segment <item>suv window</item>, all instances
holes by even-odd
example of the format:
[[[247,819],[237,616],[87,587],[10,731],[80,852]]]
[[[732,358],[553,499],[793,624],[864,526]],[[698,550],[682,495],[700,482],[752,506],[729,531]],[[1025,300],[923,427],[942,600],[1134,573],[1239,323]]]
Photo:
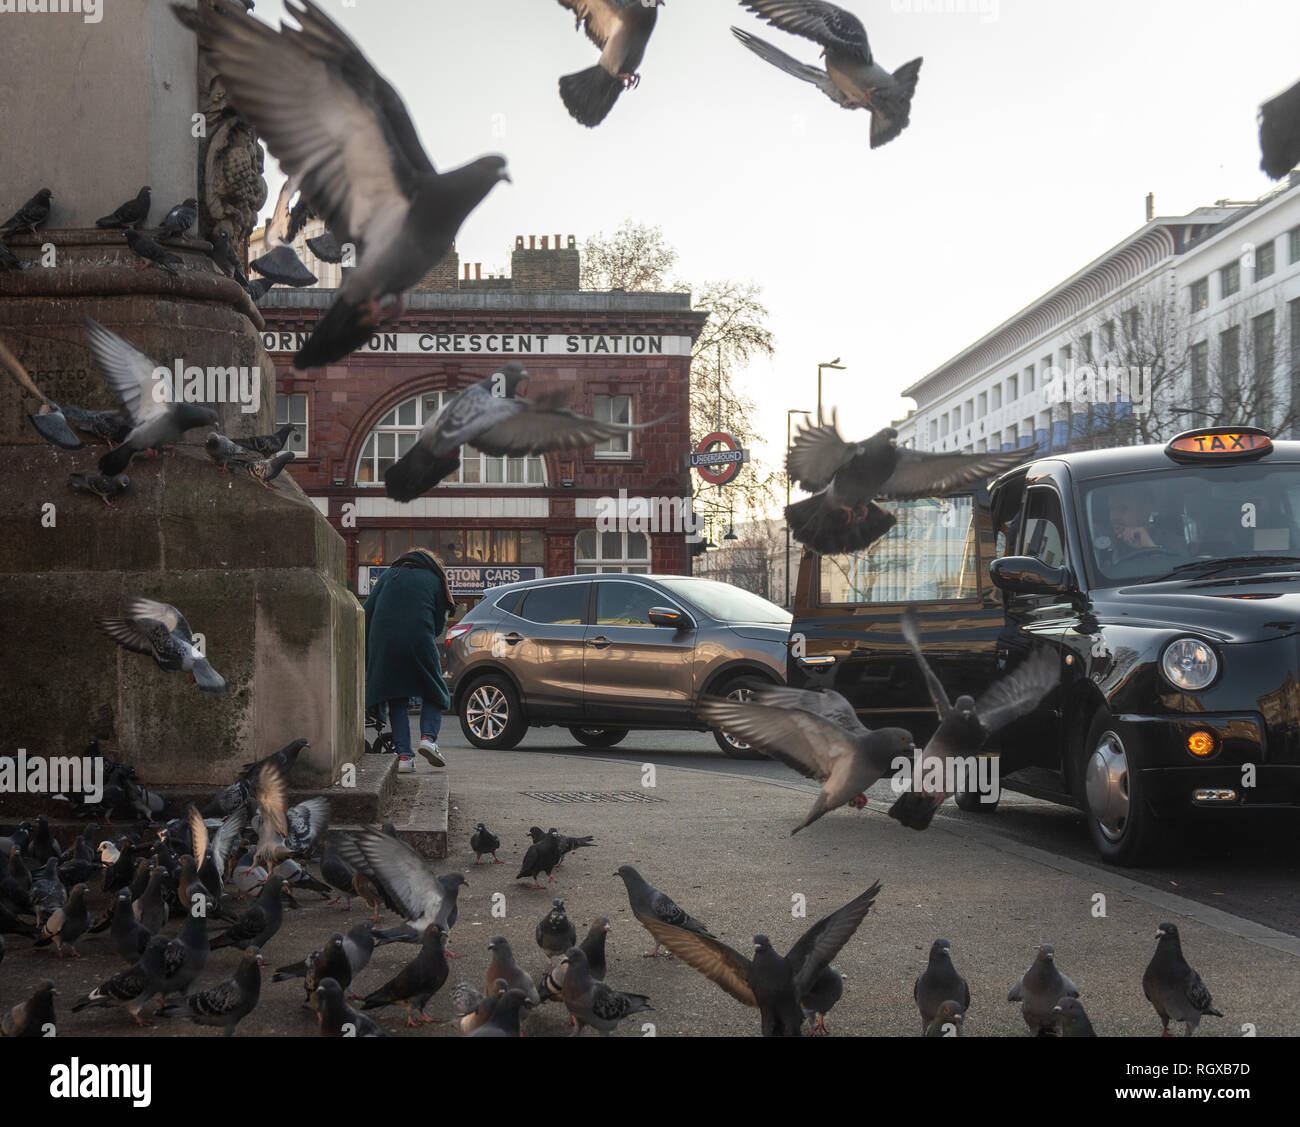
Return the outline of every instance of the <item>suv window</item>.
[[[543,624],[579,624],[584,623],[589,590],[589,583],[568,583],[536,588],[526,594],[521,605],[514,613],[532,622]]]
[[[897,518],[896,526],[864,552],[820,558],[820,596],[822,605],[867,604],[891,604],[922,601],[956,601],[976,599],[981,595],[974,498],[968,495],[903,502],[876,502]]]
[[[1053,489],[1037,488],[1029,492],[1025,508],[1023,554],[1034,558],[1051,567],[1061,567],[1067,562],[1064,544],[1062,507],[1059,498]]]
[[[599,582],[596,586],[596,624],[604,626],[621,626],[652,627],[647,615],[651,607],[664,605],[667,601],[663,596],[639,584],[623,582]]]

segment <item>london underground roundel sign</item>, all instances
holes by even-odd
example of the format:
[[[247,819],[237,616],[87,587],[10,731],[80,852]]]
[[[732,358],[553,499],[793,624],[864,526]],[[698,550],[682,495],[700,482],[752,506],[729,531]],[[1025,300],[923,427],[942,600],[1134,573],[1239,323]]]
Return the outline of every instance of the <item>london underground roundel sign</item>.
[[[695,468],[705,482],[712,485],[722,486],[733,482],[749,458],[748,451],[743,450],[734,435],[723,432],[715,432],[702,439],[690,457],[690,466]]]

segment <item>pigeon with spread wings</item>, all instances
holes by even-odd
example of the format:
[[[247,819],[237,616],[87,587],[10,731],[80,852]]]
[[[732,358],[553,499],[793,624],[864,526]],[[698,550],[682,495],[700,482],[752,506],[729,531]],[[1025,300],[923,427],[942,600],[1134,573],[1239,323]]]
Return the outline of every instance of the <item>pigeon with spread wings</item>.
[[[921,452],[897,445],[898,431],[887,427],[865,441],[850,443],[842,439],[834,413],[829,423],[802,423],[787,454],[786,467],[790,479],[815,496],[788,506],[786,515],[793,537],[813,551],[825,555],[863,551],[893,528],[896,518],[875,504],[874,500],[912,500],[944,496],[986,480],[1036,455],[1037,446],[1008,452],[979,454]]]
[[[560,4],[575,14],[575,28],[584,27],[588,38],[603,51],[596,66],[560,78],[560,92],[566,107],[575,120],[591,129],[599,125],[610,112],[623,90],[639,85],[640,75],[636,73],[657,20],[657,9],[665,0],[559,0]]]
[[[823,0],[741,0],[742,5],[778,28],[812,40],[822,47],[827,69],[804,64],[769,43],[733,26],[733,34],[752,52],[783,71],[817,87],[833,101],[847,109],[867,109],[871,114],[870,146],[875,149],[896,138],[909,124],[911,107],[923,59],[917,57],[891,74],[874,59],[864,26],[855,15]]]
[[[223,696],[229,692],[228,684],[212,667],[194,642],[194,636],[183,615],[172,605],[141,597],[133,597],[126,600],[124,618],[97,618],[97,624],[103,632],[127,650],[150,655],[160,668],[168,672],[182,671],[189,674],[203,692]]]
[[[297,369],[317,368],[337,361],[364,343],[386,314],[379,302],[395,296],[400,314],[403,294],[447,254],[463,221],[498,182],[509,179],[504,158],[490,155],[445,173],[437,172],[421,145],[402,99],[346,34],[311,0],[285,0],[285,10],[299,26],[282,23],[278,30],[247,14],[172,7],[180,21],[198,32],[199,45],[221,78],[232,105],[247,119],[334,234],[363,249],[357,265],[340,286],[333,302],[293,361]]]
[[[841,805],[852,804],[859,809],[866,805],[865,791],[881,778],[894,772],[898,757],[909,759],[915,747],[911,734],[899,728],[871,730],[862,725],[848,700],[834,691],[817,692],[775,687],[761,690],[753,700],[706,699],[697,709],[701,719],[823,785],[822,790],[805,820],[792,831],[793,835]]]
[[[1261,167],[1272,179],[1279,180],[1300,163],[1300,81],[1264,104],[1259,109],[1259,134],[1262,158]]]

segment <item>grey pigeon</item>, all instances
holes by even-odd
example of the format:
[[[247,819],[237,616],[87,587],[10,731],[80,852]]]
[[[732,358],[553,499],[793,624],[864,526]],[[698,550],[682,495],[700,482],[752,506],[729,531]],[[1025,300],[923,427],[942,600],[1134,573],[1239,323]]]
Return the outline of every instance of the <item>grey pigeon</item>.
[[[198,210],[197,199],[188,198],[169,210],[158,227],[157,236],[161,239],[174,239],[184,236],[198,220]]]
[[[524,991],[517,989],[510,989],[494,1001],[490,1018],[466,1035],[470,1037],[521,1037],[521,1012],[531,1004]]]
[[[964,1024],[965,1009],[960,1002],[949,999],[940,1004],[932,1021],[924,1029],[923,1035],[928,1038],[961,1037]]]
[[[1279,180],[1300,163],[1300,82],[1297,83],[1261,106],[1259,112],[1259,137],[1262,157],[1261,167],[1273,180]]]
[[[530,376],[521,363],[512,360],[501,371],[457,393],[423,427],[411,448],[384,473],[388,497],[403,503],[413,500],[458,470],[461,446],[469,445],[491,456],[518,456],[579,448],[658,424],[662,419],[640,424],[619,424],[597,421],[562,407],[556,393],[530,399],[517,394],[517,388]]]
[[[480,822],[476,824],[475,832],[470,839],[470,846],[475,856],[475,864],[479,864],[481,857],[485,854],[492,854],[494,864],[504,863],[496,856],[496,852],[500,847],[500,838],[487,829],[484,823]]]
[[[1171,1020],[1184,1023],[1186,1036],[1193,1035],[1203,1016],[1225,1016],[1214,1008],[1211,995],[1199,975],[1186,961],[1182,952],[1178,929],[1173,923],[1163,923],[1158,926],[1156,950],[1143,975],[1143,991],[1161,1019],[1163,1028],[1162,1036],[1170,1036],[1168,1025]]]
[[[948,779],[952,760],[974,758],[995,733],[1031,711],[1060,681],[1060,658],[1047,647],[1036,650],[1010,673],[1002,677],[980,695],[978,702],[966,694],[951,703],[942,685],[924,656],[914,616],[910,609],[903,616],[900,630],[920,669],[940,723],[925,748],[911,785],[896,801],[888,813],[905,826],[920,831],[930,826],[935,813],[947,798],[946,782],[933,789],[935,779]]]
[[[335,932],[321,950],[313,952],[301,961],[277,969],[270,980],[274,983],[303,978],[309,1006],[314,999],[316,989],[325,978],[334,978],[344,990],[352,983],[354,975],[345,950],[343,933]]]
[[[165,1017],[187,1017],[196,1024],[221,1027],[226,1037],[232,1036],[237,1026],[259,1003],[261,984],[261,971],[264,961],[258,948],[250,945],[244,952],[233,976],[203,991],[187,995],[181,1004],[165,1008],[162,1012]]]
[[[986,480],[1033,457],[1038,449],[1032,446],[1005,453],[927,453],[897,446],[897,431],[888,427],[863,442],[848,443],[840,436],[834,414],[830,424],[801,424],[786,458],[788,477],[814,496],[786,507],[786,515],[793,537],[814,552],[829,555],[863,551],[893,528],[897,518],[875,504],[873,500],[909,500],[944,496]]]
[[[8,235],[26,231],[33,234],[46,223],[51,209],[52,193],[49,188],[42,188],[0,226],[0,235]]]
[[[238,254],[224,230],[218,230],[212,238],[212,250],[209,255],[220,271],[246,289],[248,285],[248,280],[243,273]]]
[[[34,947],[42,947],[53,943],[59,958],[63,957],[65,946],[75,958],[79,956],[74,944],[86,930],[89,922],[85,900],[87,885],[79,882],[70,892],[66,905],[55,910],[46,918],[41,928],[40,936],[34,942]]]
[[[344,280],[332,304],[293,361],[297,369],[317,368],[336,361],[364,343],[385,314],[379,303],[389,296],[400,297],[447,254],[463,221],[498,182],[509,179],[503,157],[484,157],[459,169],[439,174],[428,159],[399,95],[340,28],[311,0],[286,0],[285,9],[301,28],[283,22],[279,31],[255,18],[222,18],[172,5],[180,21],[199,31],[199,48],[207,53],[234,107],[247,119],[326,224],[343,241],[363,248],[358,264]]]
[[[145,1005],[159,993],[163,953],[169,942],[166,938],[158,936],[151,939],[144,954],[136,961],[103,981],[89,993],[79,998],[72,1006],[72,1013],[80,1012],[86,1009],[125,1004],[137,1025],[148,1025],[140,1013]]]
[[[261,759],[244,764],[241,768],[240,779],[256,782],[261,771],[268,766],[273,765],[278,768],[287,779],[291,778],[299,757],[303,751],[309,749],[311,745],[308,739],[299,737],[272,754]],[[257,444],[261,439],[257,436],[237,439],[244,449],[264,452]]]
[[[558,841],[550,835],[546,835],[528,847],[515,880],[533,878],[535,887],[541,887],[537,876],[543,872],[547,873],[549,882],[555,881],[552,871],[559,862],[560,858]]]
[[[331,840],[327,842],[322,851],[319,863],[319,868],[322,879],[341,895],[328,902],[331,906],[346,897],[347,903],[344,907],[350,910],[350,902],[355,892],[355,884],[356,870],[340,857]]]
[[[318,279],[302,262],[293,248],[287,245],[279,245],[250,263],[250,269],[260,274],[271,282],[298,288],[316,285]]]
[[[825,1017],[843,996],[844,975],[835,967],[829,965],[801,993],[798,1000],[805,1017],[811,1024],[811,1036],[826,1035]]]
[[[206,966],[210,952],[206,912],[191,910],[177,938],[160,947],[151,942],[141,960],[152,977],[151,986],[156,985],[156,992],[165,998],[171,994],[185,994]]]
[[[254,303],[259,303],[277,284],[269,278],[254,278],[249,280],[246,291]]]
[[[458,1024],[462,1034],[469,1034],[484,1024],[492,1015],[495,1008],[497,997],[506,992],[506,983],[502,980],[497,980],[492,995],[486,995],[470,982],[460,982],[453,988],[450,995],[454,1014],[460,1019]]]
[[[862,725],[850,703],[838,693],[771,687],[759,691],[752,700],[706,699],[696,709],[701,719],[823,785],[806,819],[791,832],[795,834],[838,807],[849,803],[860,809],[866,805],[865,791],[881,778],[894,772],[900,758],[909,760],[915,746],[910,732],[893,728],[871,730]]]
[[[665,924],[704,936],[713,936],[707,927],[684,911],[667,895],[648,884],[635,868],[629,865],[623,865],[613,874],[623,879],[634,916],[648,929],[656,940],[654,948],[646,957],[657,957],[661,944],[657,936],[650,926],[652,922]]]
[[[586,955],[579,946],[569,948],[562,962],[566,969],[560,996],[575,1023],[574,1036],[579,1035],[583,1028],[590,1026],[604,1036],[608,1036],[622,1020],[637,1013],[653,1009],[647,996],[617,991],[592,976],[588,967]]]
[[[278,477],[287,465],[295,461],[297,455],[292,451],[285,450],[268,458],[255,460],[237,459],[231,462],[231,468],[244,473],[267,489],[271,488],[270,483]]]
[[[67,891],[57,876],[58,857],[50,857],[42,870],[34,875],[30,899],[35,912],[38,929],[42,927],[51,914],[64,906],[67,902]]]
[[[343,263],[344,251],[343,247],[332,233],[327,231],[320,235],[306,239],[306,245],[313,255],[322,261],[335,265]]]
[[[146,887],[132,903],[132,912],[137,921],[152,935],[158,934],[166,924],[168,917],[168,911],[163,894],[164,887],[168,879],[166,870],[160,865],[155,865],[150,869]]]
[[[865,108],[871,112],[870,146],[874,149],[894,139],[909,125],[911,104],[917,85],[922,58],[914,59],[891,73],[876,62],[870,48],[865,28],[855,15],[823,0],[741,0],[742,5],[782,30],[813,40],[823,48],[826,70],[802,63],[764,41],[733,26],[733,34],[756,55],[787,73],[817,87],[834,102],[847,109]]]
[[[560,93],[566,107],[575,120],[591,129],[599,125],[609,113],[623,91],[639,85],[640,76],[637,72],[657,19],[657,9],[665,0],[559,0],[560,4],[575,13],[575,28],[582,26],[590,40],[601,49],[600,62],[588,69],[562,77],[559,82]]]
[[[226,931],[212,941],[211,946],[213,950],[231,946],[246,947],[250,945],[264,948],[279,930],[283,922],[283,878],[273,872],[267,879],[257,901]]]
[[[178,276],[179,270],[184,267],[184,260],[176,254],[168,250],[152,239],[129,227],[126,232],[126,240],[131,251],[146,262],[157,266],[173,276]]]
[[[521,991],[529,1005],[540,1005],[539,993],[530,975],[516,963],[508,940],[503,936],[492,936],[488,946],[492,954],[486,973],[484,991],[490,995],[498,978],[507,984],[508,989]]]
[[[547,832],[556,838],[560,851],[560,863],[562,867],[564,857],[578,849],[595,847],[594,835],[590,835],[579,837],[561,834],[553,827]]]
[[[132,424],[127,413],[121,409],[107,410],[93,410],[64,405],[63,412],[70,426],[80,434],[88,435],[113,447],[124,441],[132,428]]]
[[[338,982],[331,978],[326,978],[317,987],[315,993],[315,1006],[322,1037],[356,1037],[361,1038],[388,1036],[370,1017],[356,1012],[347,1005],[343,989]]]
[[[1053,1008],[1053,1012],[1057,1018],[1057,1036],[1064,1038],[1085,1038],[1097,1036],[1082,1003],[1074,998],[1065,998]]]
[[[39,864],[43,864],[53,857],[57,860],[61,854],[59,843],[53,837],[49,827],[47,815],[40,813],[32,836],[25,848],[26,856]]]
[[[22,271],[25,267],[22,261],[18,259],[4,243],[0,240],[0,269],[11,271]]]
[[[249,452],[243,448],[233,440],[214,431],[205,438],[204,447],[209,457],[219,466],[229,473],[232,459],[247,458]]]
[[[915,981],[913,995],[920,1013],[923,1035],[939,1013],[941,1007],[945,1001],[952,1000],[960,1004],[963,1012],[970,1007],[970,994],[967,982],[957,971],[952,961],[950,941],[940,937],[934,941],[930,950],[927,967]]]
[[[245,450],[268,458],[283,451],[289,438],[298,428],[293,424],[283,424],[273,434],[244,436],[237,437],[236,442]]]
[[[161,669],[168,672],[182,671],[191,675],[202,692],[223,696],[230,690],[227,684],[195,646],[191,629],[182,614],[171,604],[136,596],[127,599],[122,618],[100,618],[95,621],[101,630],[120,645],[131,651],[150,655]]]
[[[55,985],[52,980],[44,980],[29,999],[15,1006],[0,1018],[0,1038],[44,1038],[56,1023],[54,1003]]]
[[[156,365],[152,360],[88,316],[84,322],[89,344],[105,378],[132,421],[132,428],[120,445],[100,459],[99,472],[112,476],[125,470],[136,452],[178,443],[187,430],[204,425],[219,427],[219,417],[214,410],[189,403],[170,403],[157,397]]]
[[[407,923],[400,938],[407,939],[412,931],[419,941],[430,924],[437,923],[449,933],[456,904],[448,889],[430,870],[427,862],[410,844],[370,827],[366,827],[352,834],[338,836],[333,844],[340,858],[376,883]],[[465,881],[463,877],[456,873],[458,886]]]
[[[429,1001],[445,982],[450,972],[443,947],[447,932],[435,922],[425,929],[421,949],[417,957],[392,979],[366,997],[362,1006],[363,1011],[397,1003],[405,1006],[407,1013],[406,1026],[411,1027],[431,1022],[421,1013]]]
[[[116,894],[109,932],[111,941],[118,954],[129,963],[135,963],[142,955],[152,934],[136,917],[132,909],[132,897],[129,889],[122,889]]]
[[[565,900],[556,897],[553,901],[553,907],[537,924],[535,935],[537,944],[546,955],[552,959],[560,957],[576,944],[576,928],[565,912]]]
[[[799,1002],[861,925],[883,886],[878,882],[847,904],[811,926],[784,957],[776,952],[765,935],[755,935],[752,961],[719,940],[655,920],[643,921],[656,940],[739,1002],[760,1010],[762,1035],[766,1037],[799,1037],[805,1014]]]
[[[1057,968],[1055,961],[1054,946],[1042,943],[1036,950],[1035,960],[1008,994],[1008,1002],[1020,1001],[1022,1015],[1032,1035],[1039,1036],[1056,1036],[1056,1019],[1052,1011],[1061,999],[1067,997],[1078,998],[1080,992],[1077,986]]]
[[[130,486],[130,478],[125,474],[118,474],[110,477],[99,473],[71,473],[67,480],[67,486],[74,491],[86,493],[101,498],[107,507],[112,507],[111,498],[122,496]]]
[[[147,185],[142,187],[136,197],[123,203],[111,214],[96,220],[96,225],[101,228],[133,228],[143,224],[147,218],[151,207],[151,189]]]
[[[598,917],[591,924],[580,946],[587,959],[589,973],[595,979],[603,981],[607,972],[606,939],[611,927],[608,917]],[[539,989],[542,1001],[560,1000],[566,966],[561,962],[550,968],[543,976]]]

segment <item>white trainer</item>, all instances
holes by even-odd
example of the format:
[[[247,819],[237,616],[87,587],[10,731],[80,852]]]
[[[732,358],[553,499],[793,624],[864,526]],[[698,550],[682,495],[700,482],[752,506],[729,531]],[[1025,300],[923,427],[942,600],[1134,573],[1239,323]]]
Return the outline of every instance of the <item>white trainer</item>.
[[[397,769],[398,773],[414,773],[415,769],[415,765],[414,756],[410,755],[399,756],[398,760]]]
[[[439,748],[437,741],[429,737],[423,737],[418,746],[419,753],[431,764],[436,767],[446,767],[446,761]]]

